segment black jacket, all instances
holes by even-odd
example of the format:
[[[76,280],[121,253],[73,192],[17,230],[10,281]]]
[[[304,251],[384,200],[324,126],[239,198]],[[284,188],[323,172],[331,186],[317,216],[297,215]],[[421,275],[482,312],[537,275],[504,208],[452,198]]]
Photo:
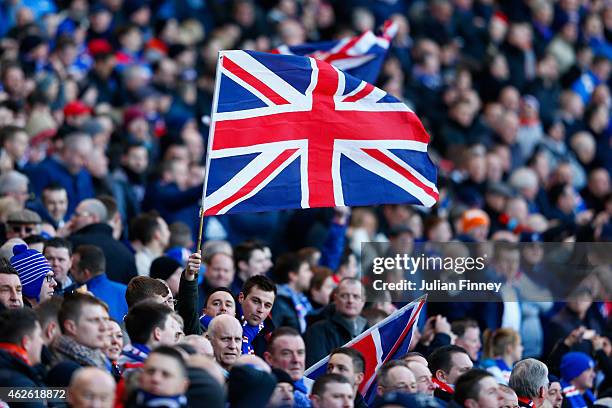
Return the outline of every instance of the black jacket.
[[[84,244],[89,244],[98,246],[104,253],[106,260],[106,272],[109,279],[116,282],[128,284],[131,279],[137,275],[135,260],[134,256],[126,246],[112,237],[112,227],[106,224],[100,223],[95,223],[82,228],[68,238],[74,248]]]
[[[205,406],[208,408],[225,408],[225,395],[223,387],[206,370],[194,367],[188,367],[188,375],[190,384],[186,394],[188,399],[189,407],[200,407]]]
[[[359,333],[354,333],[347,320],[341,317],[339,313],[334,313],[330,318],[316,323],[307,330],[305,335],[306,351],[306,366],[310,367],[328,354],[335,348],[343,346],[359,334],[363,332],[368,326],[366,321],[362,317],[358,317],[357,323],[360,327]]]
[[[198,296],[199,298],[197,278],[191,281],[187,281],[184,277],[184,272],[183,270],[179,285],[178,300],[176,310],[183,320],[184,322],[184,331],[185,335],[195,334],[200,336],[203,332],[199,319],[198,308]]]
[[[216,288],[211,286],[207,281],[205,276],[201,284],[197,288],[198,292],[197,303],[197,311],[200,312],[204,309],[206,300],[207,301],[208,297],[212,292]],[[180,293],[180,286],[179,291]]]
[[[451,344],[451,338],[448,334],[442,333],[436,333],[433,339],[429,345],[425,346],[419,342],[413,351],[419,352],[424,355],[428,356],[436,349],[440,347],[446,346]]]
[[[3,350],[0,350],[0,387],[9,387],[13,388],[22,387],[45,387],[41,374],[37,369],[26,364],[25,362]],[[41,402],[31,402],[27,403],[11,403],[10,406],[15,406],[33,408],[45,407],[46,405]]]
[[[358,392],[356,392],[356,395],[354,399],[354,408],[368,408],[368,405],[361,394]]]
[[[269,338],[276,327],[269,315],[264,322],[264,328],[256,335],[251,344],[254,354],[262,358],[265,351],[267,351]]]
[[[276,328],[277,327],[287,326],[293,328],[300,332],[301,330],[298,315],[293,302],[290,297],[279,295],[275,300],[271,313],[271,318]]]
[[[443,390],[439,388],[438,388],[434,390],[434,396],[437,401],[441,407],[448,407],[446,406],[452,407],[453,398],[453,394],[450,393]]]

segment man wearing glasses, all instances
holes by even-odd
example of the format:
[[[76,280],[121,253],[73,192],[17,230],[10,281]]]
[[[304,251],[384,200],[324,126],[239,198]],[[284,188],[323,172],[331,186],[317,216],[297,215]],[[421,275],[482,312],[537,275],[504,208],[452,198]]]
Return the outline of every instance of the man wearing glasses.
[[[13,249],[13,256],[10,261],[14,269],[18,272],[22,287],[23,296],[24,302],[28,302],[31,306],[35,306],[41,302],[51,298],[57,285],[53,272],[48,262],[40,252],[32,249],[28,249],[26,245],[16,245]]]
[[[40,234],[40,226],[42,222],[41,217],[36,213],[27,209],[15,211],[8,214],[6,223],[7,227],[6,235],[7,239],[16,238],[24,239],[32,235]]]

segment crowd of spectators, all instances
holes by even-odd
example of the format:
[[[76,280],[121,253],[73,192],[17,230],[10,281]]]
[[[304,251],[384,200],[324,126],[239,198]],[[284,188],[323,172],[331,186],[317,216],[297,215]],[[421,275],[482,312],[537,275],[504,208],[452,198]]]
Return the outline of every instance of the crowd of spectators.
[[[66,401],[29,402],[22,406],[121,407],[368,407],[359,390],[373,361],[345,344],[404,305],[390,293],[370,299],[360,276],[373,257],[361,244],[368,241],[387,242],[392,253],[410,253],[416,243],[501,243],[491,264],[508,288],[496,302],[428,302],[407,354],[382,365],[377,372],[376,398],[370,407],[612,407],[612,307],[606,296],[611,264],[601,264],[594,282],[574,287],[568,299],[528,300],[525,289],[556,294],[549,271],[537,268],[544,242],[601,243],[604,253],[612,235],[612,100],[610,93],[612,62],[612,4],[604,0],[9,0],[0,2],[0,370],[0,387],[68,387]],[[439,202],[431,209],[394,204],[371,207],[298,210],[206,217],[202,253],[195,249],[218,50],[227,49],[270,50],[277,46],[336,40],[378,28],[390,18],[398,27],[376,85],[414,109],[432,138],[429,152],[438,169]],[[304,370],[328,355],[327,372],[312,384],[304,378]],[[534,244],[522,254],[520,242]],[[599,255],[586,254],[587,263]]]

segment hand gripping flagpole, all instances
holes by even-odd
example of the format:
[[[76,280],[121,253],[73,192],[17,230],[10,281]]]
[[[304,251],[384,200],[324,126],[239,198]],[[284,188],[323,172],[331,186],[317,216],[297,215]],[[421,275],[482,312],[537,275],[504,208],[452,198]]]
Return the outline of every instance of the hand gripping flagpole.
[[[201,250],[202,238],[203,234],[204,216],[204,210],[203,199],[202,201],[199,213],[199,230],[196,250],[197,250],[198,254]]]
[[[201,200],[199,214],[199,224],[198,235],[197,246],[195,252],[201,255],[203,262],[203,255],[201,252],[203,232],[204,220],[204,202],[205,186],[203,190],[203,195]],[[195,274],[196,281],[197,280],[199,272],[198,270]],[[204,182],[204,187],[206,184]]]

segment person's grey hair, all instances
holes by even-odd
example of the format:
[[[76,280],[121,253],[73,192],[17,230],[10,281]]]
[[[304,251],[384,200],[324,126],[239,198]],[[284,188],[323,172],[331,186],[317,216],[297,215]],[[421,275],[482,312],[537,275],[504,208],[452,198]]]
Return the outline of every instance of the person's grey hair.
[[[75,371],[71,378],[69,385],[69,393],[74,391],[74,389],[80,384],[78,383],[87,382],[91,385],[105,379],[108,383],[113,385],[113,390],[115,386],[115,382],[112,376],[107,372],[97,367],[82,367]]]
[[[239,321],[233,316],[225,314],[221,314],[212,319],[212,320],[208,326],[207,331],[207,337],[210,339],[215,337],[215,334],[218,329],[217,326],[224,324],[225,320],[235,320],[238,325],[242,328]]]
[[[11,170],[1,175],[0,176],[0,195],[4,195],[8,193],[19,192],[21,187],[25,185],[27,187],[29,180],[26,176],[14,170]]]
[[[13,256],[13,248],[17,245],[23,244],[27,246],[26,242],[19,238],[12,238],[8,240],[0,247],[0,258],[6,259],[8,262]]]
[[[73,151],[85,146],[88,148],[93,146],[93,142],[91,136],[85,133],[81,132],[75,132],[66,136],[64,140],[64,146],[65,148]]]
[[[84,199],[80,204],[91,214],[96,216],[99,220],[99,222],[105,222],[108,215],[107,210],[104,204],[100,200],[96,199]]]
[[[582,132],[578,132],[571,136],[570,143],[571,146],[575,151],[582,147],[583,148],[585,147],[591,149],[596,149],[596,142],[593,136],[589,133],[585,131],[580,131]]]
[[[411,371],[408,365],[408,363],[402,360],[390,360],[382,365],[382,366],[378,368],[377,373],[377,384],[382,387],[388,387],[389,381],[389,374],[392,369],[398,367],[404,367]]]
[[[548,369],[546,365],[540,361],[532,358],[528,358],[520,361],[513,368],[509,381],[509,386],[521,397],[535,398],[539,396],[539,391],[541,387],[546,387],[548,384]]]
[[[532,12],[537,12],[543,10],[548,10],[552,11],[552,6],[548,1],[542,0],[538,0],[534,2],[533,2],[531,6]]]
[[[232,247],[230,243],[226,241],[216,240],[212,240],[204,243],[202,247],[202,257],[204,260],[204,262],[209,262],[215,254],[220,253],[224,253],[233,258],[233,251]]]
[[[538,179],[536,173],[531,169],[527,167],[522,167],[515,170],[512,174],[509,180],[510,186],[519,191],[525,188],[537,188],[538,184]]]
[[[131,80],[138,77],[144,78],[148,78],[148,73],[146,69],[139,65],[135,64],[126,68],[123,72],[122,78],[124,82],[127,81]]]

